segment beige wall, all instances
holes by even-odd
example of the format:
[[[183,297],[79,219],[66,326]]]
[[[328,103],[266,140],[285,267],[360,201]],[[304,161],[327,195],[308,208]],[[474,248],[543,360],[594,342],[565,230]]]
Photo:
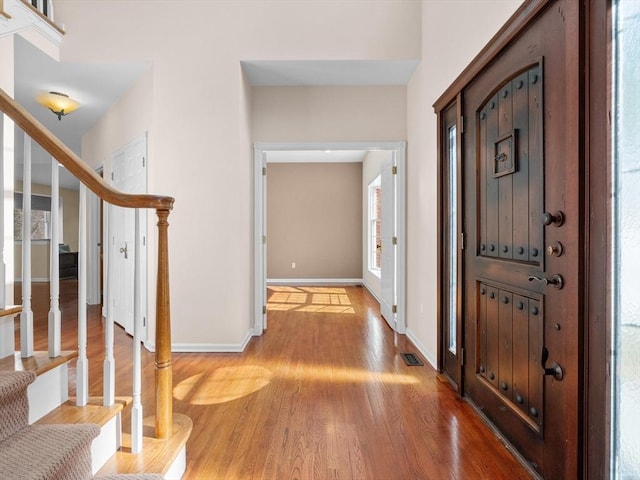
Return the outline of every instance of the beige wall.
[[[175,195],[177,204],[169,220],[172,309],[174,344],[200,346],[236,346],[245,341],[252,325],[252,141],[383,141],[408,140],[407,227],[408,231],[407,314],[410,335],[433,362],[436,357],[436,125],[431,104],[520,4],[520,0],[433,0],[317,1],[117,2],[102,0],[66,0],[55,2],[57,20],[65,24],[67,33],[61,49],[61,60],[97,62],[148,60],[154,65],[145,86],[135,91],[127,105],[146,104],[145,111],[135,110],[134,115],[150,115],[138,126],[149,131],[150,158],[149,183],[151,192]],[[408,87],[340,87],[248,88],[240,67],[240,60],[422,60]],[[100,146],[109,130],[106,124],[117,125],[117,113],[112,111],[83,142],[83,155],[98,163],[106,153],[122,146],[122,141]],[[154,298],[154,284],[150,282],[150,298]],[[154,258],[154,246],[150,244],[149,257]]]
[[[437,99],[497,31],[522,2],[518,0],[458,0],[454,2],[447,0],[430,0],[423,2],[422,21],[422,61],[408,85],[408,115],[407,230],[408,237],[407,282],[407,307],[408,333],[435,366],[437,355],[437,319],[436,315],[437,259],[437,141],[436,120],[432,106]]]
[[[332,2],[329,9],[326,2],[256,1],[117,2],[94,0],[67,0],[55,2],[56,20],[65,24],[66,34],[61,49],[62,61],[96,62],[148,60],[153,63],[151,113],[148,125],[150,154],[149,183],[150,192],[171,194],[177,200],[169,221],[172,320],[181,327],[173,330],[174,345],[207,349],[237,348],[252,333],[252,269],[252,142],[259,138],[251,133],[248,109],[252,94],[243,77],[240,60],[353,60],[407,60],[420,55],[420,3],[412,0],[354,1]],[[94,161],[101,155],[91,153],[107,129],[98,125],[81,149]],[[397,140],[396,134],[406,123],[402,112],[399,129],[376,133],[377,138]],[[361,141],[361,125],[344,126],[355,133],[344,135]],[[313,129],[317,132],[341,120],[336,116]],[[155,283],[150,281],[149,297],[155,297]],[[150,242],[149,258],[155,258],[154,247]],[[150,301],[150,320],[155,317]],[[379,119],[391,126],[394,120]]]
[[[360,279],[362,274],[362,163],[268,163],[267,175],[267,279]],[[291,268],[294,261],[297,268]]]
[[[78,191],[61,188],[60,195],[63,205],[63,237],[60,243],[66,244],[70,246],[70,250],[74,252],[78,252],[78,229],[79,207],[79,198]],[[32,244],[32,278],[35,280],[45,280],[49,278],[50,246],[49,242],[36,242]],[[13,242],[14,248],[14,274],[16,279],[20,279],[22,275],[22,244]],[[51,191],[50,186],[34,184],[32,184],[32,194],[50,195]],[[15,182],[15,191],[20,192],[24,189],[22,182]],[[12,230],[13,235],[13,225]]]
[[[365,87],[342,86],[324,87],[254,87],[252,93],[252,130],[254,142],[325,142],[394,141],[406,139],[406,88],[402,86],[371,86]]]

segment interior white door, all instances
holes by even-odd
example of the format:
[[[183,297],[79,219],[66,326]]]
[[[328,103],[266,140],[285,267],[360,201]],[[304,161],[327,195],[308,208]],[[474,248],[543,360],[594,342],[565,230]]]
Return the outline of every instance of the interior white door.
[[[381,171],[381,190],[382,204],[381,227],[381,300],[380,307],[382,316],[392,328],[396,331],[396,314],[394,306],[397,305],[396,298],[396,277],[397,255],[395,238],[396,234],[396,176],[394,172],[396,167],[395,156],[393,154],[382,162]]]
[[[123,327],[127,333],[133,334],[134,324],[134,299],[135,235],[135,209],[110,206],[108,217],[108,243],[109,247],[108,262],[108,307],[114,321]],[[115,188],[128,193],[146,193],[147,189],[146,134],[112,155],[111,164],[111,183]],[[141,247],[141,305],[142,315],[146,317],[146,211],[140,211],[141,232],[139,240]]]

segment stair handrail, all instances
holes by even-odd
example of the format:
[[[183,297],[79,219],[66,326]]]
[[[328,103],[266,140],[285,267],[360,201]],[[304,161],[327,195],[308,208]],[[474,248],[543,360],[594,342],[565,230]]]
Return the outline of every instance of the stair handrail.
[[[125,193],[113,188],[78,156],[56,137],[34,117],[6,93],[4,90],[0,89],[0,110],[10,117],[23,131],[39,144],[71,173],[83,183],[99,197],[105,201],[117,206],[132,208],[150,208],[169,211],[173,208],[174,199],[168,196],[145,194],[133,194]]]
[[[155,381],[156,402],[155,429],[156,438],[169,438],[172,434],[172,370],[168,254],[168,217],[173,207],[174,198],[160,195],[124,193],[112,187],[80,158],[0,87],[0,111],[10,118],[29,136],[51,155],[82,183],[104,201],[117,206],[128,208],[155,208],[158,219],[158,253],[156,298]]]

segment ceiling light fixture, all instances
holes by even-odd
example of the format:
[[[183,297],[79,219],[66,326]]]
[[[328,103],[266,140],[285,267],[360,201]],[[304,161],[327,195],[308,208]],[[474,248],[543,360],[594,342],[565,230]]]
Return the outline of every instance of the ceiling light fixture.
[[[60,121],[62,117],[74,112],[80,105],[77,101],[72,99],[66,94],[58,92],[50,92],[41,94],[37,97],[37,101],[42,105],[52,111],[57,116]]]

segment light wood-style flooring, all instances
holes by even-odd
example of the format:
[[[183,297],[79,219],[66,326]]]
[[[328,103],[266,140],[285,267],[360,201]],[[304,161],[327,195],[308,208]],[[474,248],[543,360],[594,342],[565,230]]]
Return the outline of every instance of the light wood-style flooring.
[[[253,338],[243,354],[174,354],[174,410],[192,417],[195,426],[187,447],[187,480],[247,480],[254,479],[295,480],[361,479],[365,480],[526,479],[532,478],[474,412],[429,365],[407,367],[398,353],[418,351],[401,335],[395,347],[393,333],[380,316],[378,305],[363,287],[270,287],[268,329],[263,336]],[[89,307],[90,394],[101,395],[103,343],[100,307]],[[76,349],[77,282],[62,281],[61,296],[64,329],[62,349]],[[117,395],[131,396],[131,337],[116,328]],[[48,309],[48,284],[34,284],[33,295],[36,349],[46,349],[46,313]],[[153,414],[153,354],[145,351],[143,378],[144,416]],[[128,408],[123,419],[124,430],[128,430]],[[180,319],[172,318],[173,329],[180,328]],[[17,288],[16,303],[21,302]]]

